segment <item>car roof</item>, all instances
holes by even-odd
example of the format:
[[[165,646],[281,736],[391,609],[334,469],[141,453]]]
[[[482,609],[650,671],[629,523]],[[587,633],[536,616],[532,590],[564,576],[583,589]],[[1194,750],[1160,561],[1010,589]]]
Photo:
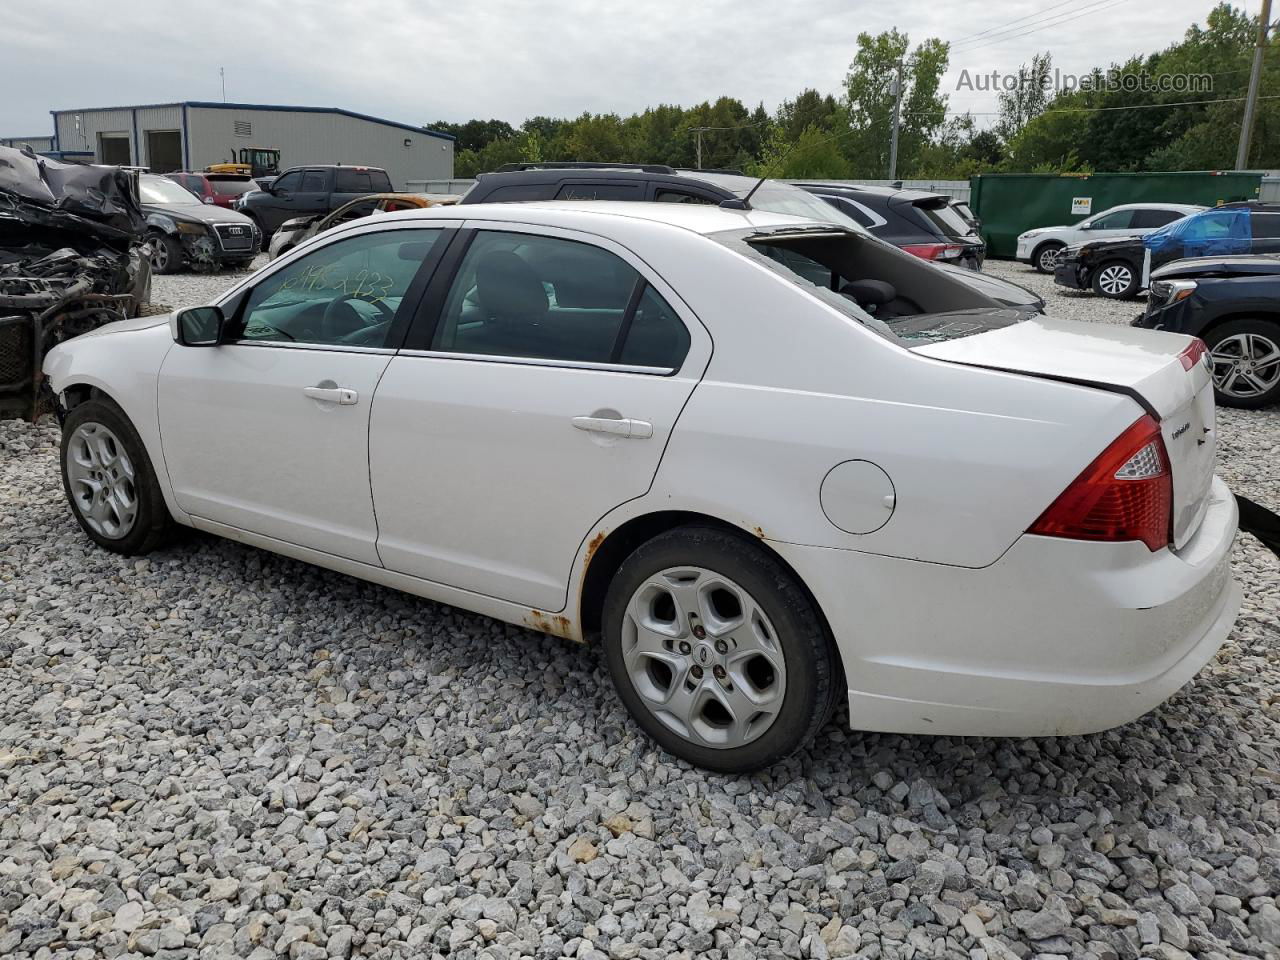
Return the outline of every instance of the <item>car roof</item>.
[[[940,198],[950,201],[952,199],[941,193],[910,188],[900,188],[888,186],[874,185],[788,181],[805,189],[829,191],[839,194],[848,194],[894,198],[908,203],[920,200]]]
[[[1136,202],[1138,203],[1120,204],[1107,208],[1099,213],[1102,213],[1119,210],[1138,209],[1148,209],[1165,210],[1179,212],[1195,212],[1206,209],[1203,205],[1156,202]]]
[[[736,230],[765,230],[789,227],[816,227],[832,230],[842,229],[838,224],[760,210],[739,210],[704,204],[683,204],[658,202],[587,200],[583,201],[538,201],[444,206],[389,213],[387,217],[420,219],[476,220],[585,228],[598,227],[602,218],[647,221],[666,225],[705,235]]]

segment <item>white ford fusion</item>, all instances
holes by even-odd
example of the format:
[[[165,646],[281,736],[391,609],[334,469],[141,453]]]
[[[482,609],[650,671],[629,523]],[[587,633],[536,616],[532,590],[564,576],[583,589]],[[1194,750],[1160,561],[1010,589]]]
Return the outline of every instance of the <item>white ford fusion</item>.
[[[619,696],[644,730],[670,752],[715,770],[744,771],[772,763],[802,746],[844,700],[853,729],[933,734],[1034,736],[1091,732],[1133,720],[1186,684],[1225,641],[1240,604],[1227,559],[1238,520],[1233,498],[1216,476],[1212,383],[1198,339],[1126,327],[1019,318],[914,257],[824,222],[708,206],[596,202],[431,209],[358,222],[321,235],[243,281],[213,305],[105,327],[55,348],[44,363],[63,416],[62,470],[69,504],[88,537],[128,555],[153,549],[176,522],[551,634],[602,641]]]

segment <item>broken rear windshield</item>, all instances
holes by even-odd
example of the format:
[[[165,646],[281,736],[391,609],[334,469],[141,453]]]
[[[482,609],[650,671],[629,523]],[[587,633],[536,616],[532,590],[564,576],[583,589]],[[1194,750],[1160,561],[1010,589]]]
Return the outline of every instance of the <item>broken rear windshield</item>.
[[[909,347],[972,335],[1018,322],[1020,316],[922,260],[862,235],[840,230],[814,226],[754,233],[738,231],[716,235],[712,238],[782,277],[805,292],[879,334]]]

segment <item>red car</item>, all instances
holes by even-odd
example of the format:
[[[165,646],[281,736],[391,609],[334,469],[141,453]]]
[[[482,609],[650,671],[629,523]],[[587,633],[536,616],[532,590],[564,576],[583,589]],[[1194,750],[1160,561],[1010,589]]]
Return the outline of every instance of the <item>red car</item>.
[[[179,172],[166,175],[200,198],[202,202],[230,208],[234,199],[246,193],[259,188],[257,184],[249,175],[196,172]]]

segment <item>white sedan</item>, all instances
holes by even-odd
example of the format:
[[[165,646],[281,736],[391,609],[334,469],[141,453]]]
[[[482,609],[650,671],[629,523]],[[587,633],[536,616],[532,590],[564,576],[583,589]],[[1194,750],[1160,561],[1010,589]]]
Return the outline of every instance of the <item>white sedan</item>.
[[[801,748],[844,701],[853,729],[939,734],[1028,736],[1085,733],[1128,722],[1159,704],[1196,674],[1226,639],[1241,600],[1227,561],[1238,518],[1233,498],[1216,476],[1213,392],[1200,341],[1182,335],[1017,316],[912,256],[832,225],[783,215],[704,206],[591,201],[424,210],[358,221],[322,234],[245,280],[212,305],[104,327],[54,348],[44,368],[60,400],[64,485],[74,516],[96,544],[127,555],[152,550],[179,523],[564,638],[602,641],[616,691],[641,727],[670,753],[721,772],[761,768]]]

